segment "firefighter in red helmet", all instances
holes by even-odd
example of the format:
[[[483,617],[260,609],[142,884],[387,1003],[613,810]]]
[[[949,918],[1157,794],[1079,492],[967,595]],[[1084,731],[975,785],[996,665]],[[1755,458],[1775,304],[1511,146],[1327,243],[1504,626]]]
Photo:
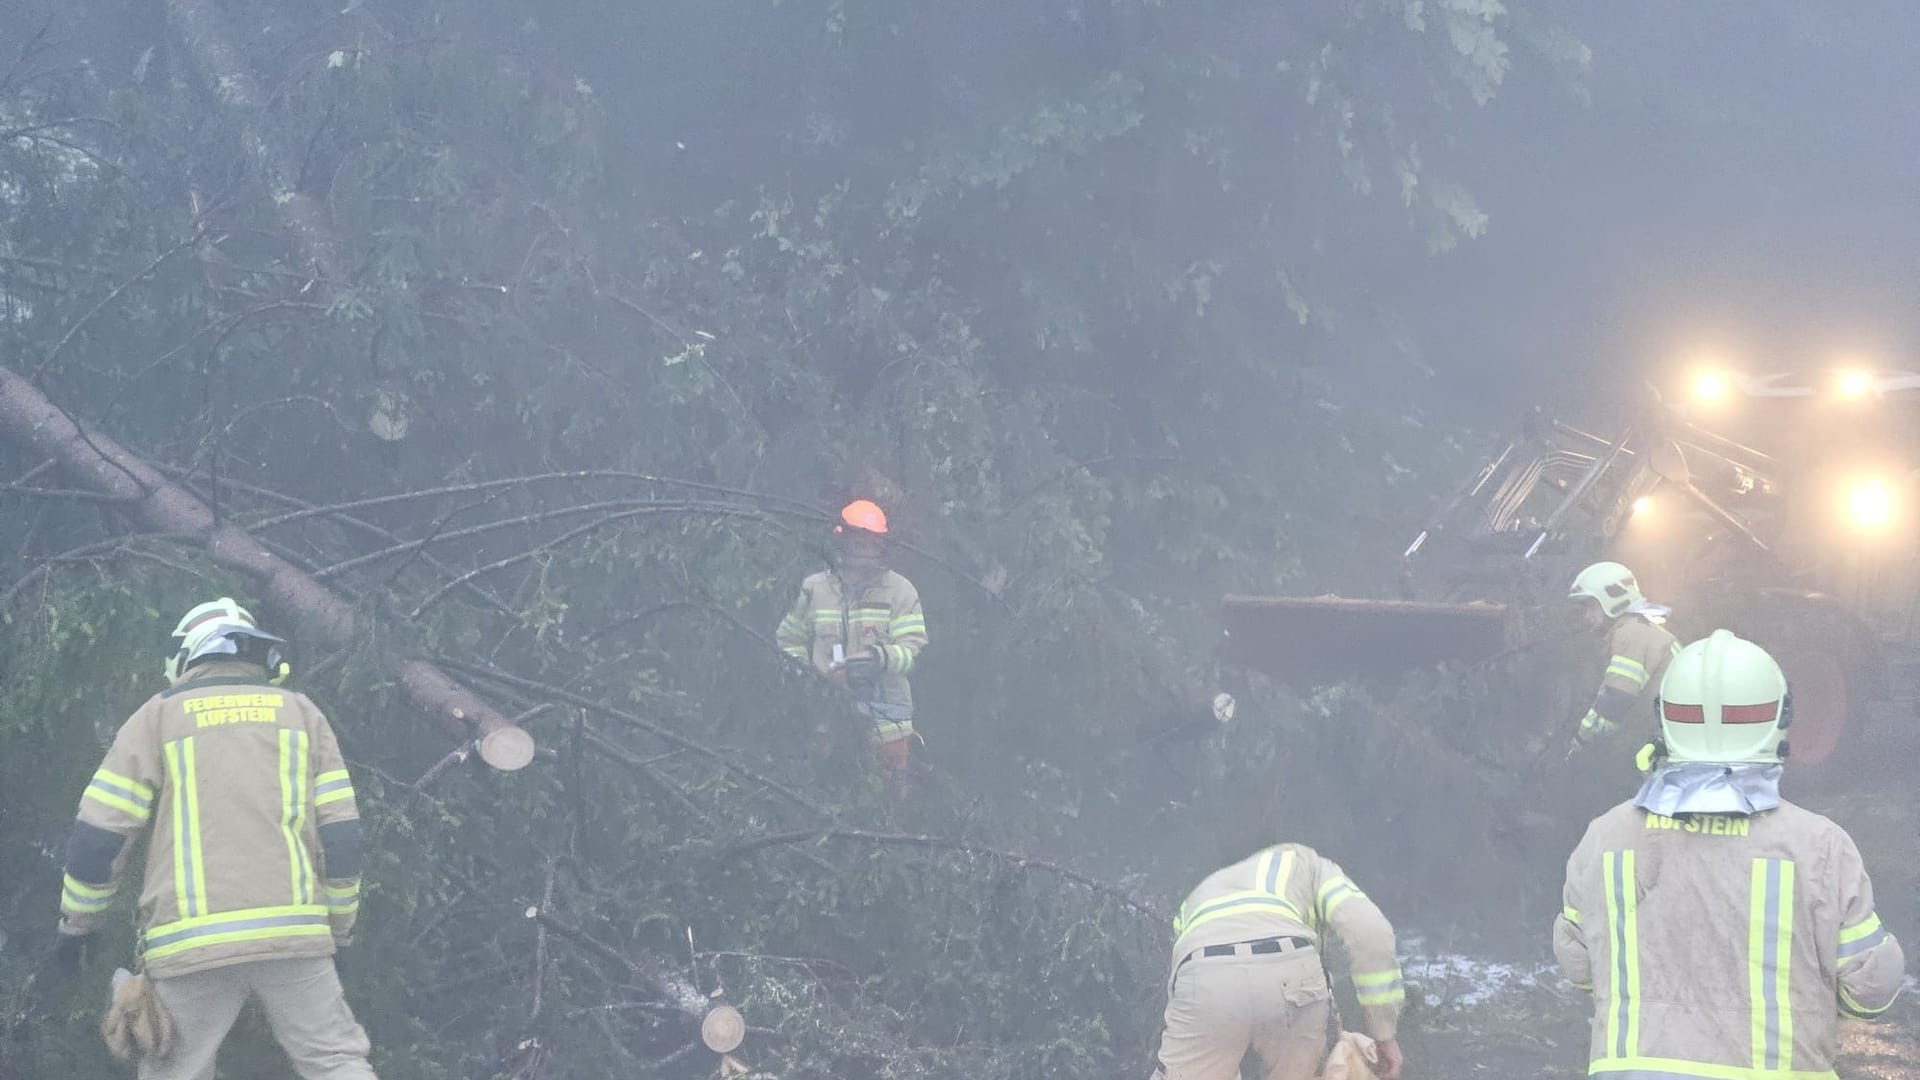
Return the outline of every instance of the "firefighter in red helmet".
[[[777,629],[776,640],[782,650],[853,694],[861,714],[871,721],[880,762],[896,795],[904,792],[913,728],[913,702],[909,677],[928,638],[919,596],[912,582],[888,566],[888,523],[884,511],[871,500],[857,499],[843,506],[835,525],[833,566],[805,577],[798,596]]]

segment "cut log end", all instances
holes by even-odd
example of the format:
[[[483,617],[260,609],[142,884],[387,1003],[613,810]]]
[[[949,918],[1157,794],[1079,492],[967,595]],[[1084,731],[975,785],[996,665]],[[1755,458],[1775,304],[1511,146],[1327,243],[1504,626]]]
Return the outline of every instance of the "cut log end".
[[[480,756],[487,765],[496,770],[508,772],[520,770],[530,764],[535,755],[536,745],[533,737],[522,728],[509,724],[495,728],[480,739],[478,746]]]

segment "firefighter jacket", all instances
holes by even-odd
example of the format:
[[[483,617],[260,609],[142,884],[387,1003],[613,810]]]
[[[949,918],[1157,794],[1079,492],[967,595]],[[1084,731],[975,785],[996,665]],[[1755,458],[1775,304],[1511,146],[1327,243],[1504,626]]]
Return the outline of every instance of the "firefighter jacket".
[[[192,668],[184,680],[148,700],[125,722],[82,796],[68,850],[61,908],[63,933],[82,934],[96,930],[114,896],[138,834],[149,831],[138,909],[140,953],[147,973],[159,979],[251,960],[328,956],[350,934],[359,905],[360,835],[354,792],[331,727],[319,709],[301,693],[273,686],[258,665],[224,660]]]
[[[1268,848],[1208,876],[1187,897],[1173,923],[1176,936],[1169,979],[1187,959],[1207,946],[1244,943],[1274,937],[1303,937],[1320,947],[1324,930],[1332,929],[1350,957],[1357,999],[1365,1015],[1367,1032],[1377,1039],[1394,1039],[1405,996],[1401,969],[1396,959],[1394,930],[1380,910],[1345,874],[1337,864],[1304,845],[1287,843]]]
[[[1630,612],[1616,619],[1610,636],[1610,656],[1599,689],[1582,726],[1589,727],[1601,720],[1628,727],[1626,734],[1639,741],[1651,740],[1659,734],[1652,704],[1667,666],[1680,650],[1678,639],[1662,625],[1642,614]]]
[[[1589,1075],[1637,1080],[1832,1080],[1838,1044],[1838,1012],[1869,1018],[1887,1010],[1903,983],[1902,947],[1881,925],[1861,857],[1847,832],[1825,818],[1783,801],[1776,809],[1752,815],[1707,814],[1664,817],[1625,802],[1592,822],[1567,867],[1563,912],[1554,925],[1554,952],[1565,977],[1594,995]]]
[[[845,588],[838,574],[828,569],[805,577],[798,597],[776,631],[776,642],[787,655],[811,664],[822,676],[829,672],[836,643],[850,659],[878,646],[883,661],[880,676],[865,685],[849,685],[868,714],[875,719],[877,736],[886,741],[911,735],[913,706],[909,675],[928,640],[925,619],[916,589],[907,578],[889,569],[857,595]]]

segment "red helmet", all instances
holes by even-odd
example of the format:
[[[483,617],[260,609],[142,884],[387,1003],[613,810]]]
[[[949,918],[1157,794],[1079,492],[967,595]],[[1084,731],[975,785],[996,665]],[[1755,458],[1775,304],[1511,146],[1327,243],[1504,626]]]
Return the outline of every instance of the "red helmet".
[[[840,524],[835,525],[835,534],[843,534],[849,527],[878,535],[885,535],[888,531],[887,518],[879,506],[872,501],[861,499],[849,503],[840,511]]]

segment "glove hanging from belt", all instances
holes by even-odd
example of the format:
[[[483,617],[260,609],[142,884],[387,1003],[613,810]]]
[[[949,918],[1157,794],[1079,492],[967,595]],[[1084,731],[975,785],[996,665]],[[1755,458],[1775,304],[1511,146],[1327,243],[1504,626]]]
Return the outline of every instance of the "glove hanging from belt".
[[[172,1018],[144,973],[134,974],[122,970],[115,973],[112,999],[102,1019],[100,1032],[108,1048],[120,1061],[161,1060],[168,1056],[173,1048],[174,1028]]]

